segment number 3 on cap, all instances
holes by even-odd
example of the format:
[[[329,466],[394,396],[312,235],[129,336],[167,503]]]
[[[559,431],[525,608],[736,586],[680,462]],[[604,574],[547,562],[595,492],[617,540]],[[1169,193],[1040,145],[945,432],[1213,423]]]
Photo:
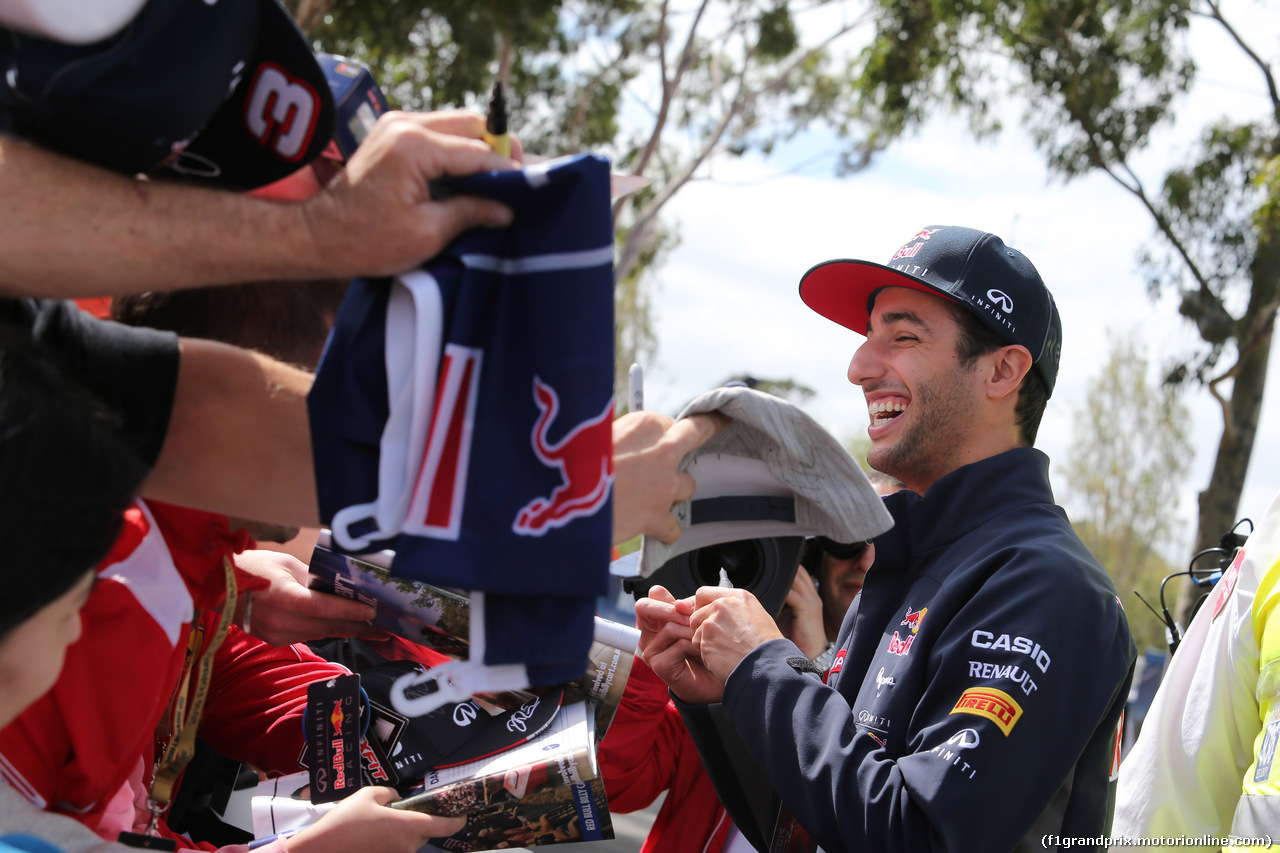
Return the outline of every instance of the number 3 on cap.
[[[259,68],[250,88],[245,107],[245,122],[250,133],[282,158],[289,161],[297,160],[306,151],[312,135],[319,110],[319,98],[309,85],[291,77],[277,65],[265,62]]]

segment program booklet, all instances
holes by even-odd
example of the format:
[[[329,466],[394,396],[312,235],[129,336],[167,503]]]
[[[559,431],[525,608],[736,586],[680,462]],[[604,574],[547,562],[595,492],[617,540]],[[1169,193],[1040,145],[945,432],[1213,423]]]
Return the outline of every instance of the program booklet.
[[[488,808],[468,815],[468,825],[454,836],[429,843],[423,851],[438,850],[472,852],[588,841],[609,840],[615,837],[601,781],[597,778],[589,781],[543,791],[514,802]]]
[[[593,720],[584,701],[564,706],[538,736],[520,746],[472,763],[429,771],[419,789],[390,807],[442,815],[467,815],[467,826],[451,837],[433,840],[425,850],[480,851],[613,839],[614,833],[602,784],[597,775]],[[311,824],[337,803],[311,804],[308,775],[303,773],[262,782],[252,802],[255,835],[262,837],[295,830]]]
[[[451,837],[433,840],[426,849],[453,851],[481,851],[613,839],[614,832],[595,758],[594,718],[584,700],[560,708],[548,725],[526,743],[481,760],[429,771],[415,791],[389,807],[447,816],[467,815],[467,826]],[[252,800],[253,828],[257,838],[293,831],[313,823],[337,803],[311,803],[310,776],[305,772],[262,782]]]
[[[543,733],[526,744],[481,761],[428,773],[422,791],[391,805],[395,808],[444,815],[467,815],[467,826],[451,838],[432,841],[432,845],[444,850],[471,851],[489,850],[499,847],[525,847],[614,838],[614,834],[602,786],[597,775],[593,719],[584,701],[565,706]]]

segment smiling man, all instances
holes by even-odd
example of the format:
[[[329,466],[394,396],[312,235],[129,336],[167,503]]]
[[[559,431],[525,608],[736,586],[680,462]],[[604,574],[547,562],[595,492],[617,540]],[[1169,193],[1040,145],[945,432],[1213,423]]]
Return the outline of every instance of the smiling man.
[[[840,630],[834,662],[826,674],[813,673],[748,592],[708,587],[679,603],[658,587],[636,607],[644,659],[670,686],[720,794],[746,841],[759,850],[1035,850],[1100,846],[1110,827],[1121,716],[1136,653],[1113,585],[1053,501],[1046,456],[1031,446],[1060,365],[1061,323],[1052,298],[1030,261],[992,234],[942,225],[917,232],[886,264],[837,260],[814,266],[801,280],[800,295],[813,310],[866,336],[848,366],[849,380],[861,387],[870,412],[870,465],[905,482],[907,488],[885,499],[896,527],[875,540],[876,558]],[[760,765],[775,802],[744,786],[726,727]]]

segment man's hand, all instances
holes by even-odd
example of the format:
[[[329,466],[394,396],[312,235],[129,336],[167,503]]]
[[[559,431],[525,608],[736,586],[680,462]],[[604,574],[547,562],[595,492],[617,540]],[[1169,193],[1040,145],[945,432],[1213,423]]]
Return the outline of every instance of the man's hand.
[[[776,623],[784,636],[796,644],[808,659],[812,660],[822,654],[828,644],[823,618],[823,602],[809,573],[801,566],[797,571]]]
[[[753,594],[746,590],[714,587],[700,587],[695,594],[695,610],[689,617],[689,625],[696,654],[708,672],[722,684],[746,655],[764,642],[783,637],[778,627]]]
[[[339,176],[325,190],[303,203],[319,268],[328,278],[352,275],[388,275],[403,272],[432,257],[460,233],[475,226],[500,227],[511,224],[511,210],[496,201],[467,196],[434,200],[427,183],[439,177],[515,168],[516,162],[495,153],[482,140],[484,117],[471,112],[449,111],[430,113],[390,112],[382,116]],[[512,155],[520,159],[518,141]]]
[[[615,480],[613,490],[614,523],[613,540],[615,544],[627,541],[641,534],[649,534],[669,544],[679,537],[681,529],[671,510],[672,506],[693,497],[696,485],[691,475],[677,470],[682,458],[731,422],[718,414],[697,415],[674,422],[668,417],[652,412],[640,411],[627,414],[613,422]]]
[[[8,135],[0,136],[0,194],[14,213],[0,230],[0,294],[12,296],[75,297],[116,295],[241,282],[388,275],[408,270],[436,254],[459,233],[474,226],[504,226],[511,221],[511,210],[495,201],[461,196],[447,200],[433,199],[427,183],[439,177],[513,168],[522,156],[518,140],[513,138],[513,160],[497,155],[481,139],[485,119],[478,114],[461,112],[411,113],[390,112],[381,117],[339,177],[320,192],[301,202],[270,201],[214,188],[162,181],[141,181],[47,151]]]
[[[320,818],[315,824],[306,828],[289,840],[287,849],[293,853],[345,853],[352,850],[378,851],[382,853],[414,853],[430,839],[450,836],[465,827],[465,818],[433,816],[406,810],[389,809],[385,806],[399,797],[398,791],[387,787],[367,787],[358,790]]]
[[[678,601],[662,586],[652,586],[647,597],[640,599],[636,605],[636,623],[641,633],[638,647],[645,662],[667,685],[677,697],[689,704],[720,702],[724,682],[715,678],[702,664],[693,645],[689,617],[694,605],[689,599]]]
[[[281,646],[331,637],[359,637],[375,639],[384,637],[386,633],[367,624],[376,614],[375,608],[363,603],[306,588],[307,566],[293,556],[275,551],[256,550],[243,552],[235,557],[236,566],[247,573],[270,581],[270,588],[253,592],[246,632],[274,646]]]

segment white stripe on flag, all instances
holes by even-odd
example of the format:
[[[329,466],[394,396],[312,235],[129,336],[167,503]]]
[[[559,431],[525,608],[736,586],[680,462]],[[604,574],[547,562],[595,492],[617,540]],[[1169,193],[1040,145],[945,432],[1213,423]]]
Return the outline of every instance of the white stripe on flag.
[[[466,267],[505,274],[514,275],[572,269],[582,269],[609,264],[613,261],[614,246],[608,245],[597,249],[566,253],[557,253],[509,259],[490,255],[470,254],[461,256],[461,261]]]

